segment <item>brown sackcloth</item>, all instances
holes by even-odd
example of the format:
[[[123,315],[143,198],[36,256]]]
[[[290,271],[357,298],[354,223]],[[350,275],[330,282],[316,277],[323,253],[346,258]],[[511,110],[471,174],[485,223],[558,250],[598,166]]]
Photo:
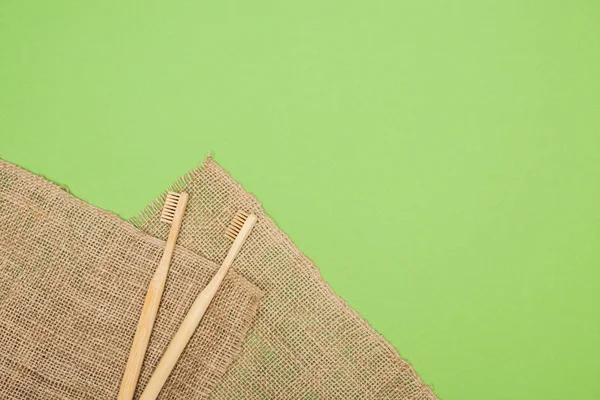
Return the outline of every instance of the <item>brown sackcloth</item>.
[[[117,216],[89,205],[40,177],[0,160],[0,399],[22,400],[27,399],[115,399],[148,284],[162,253],[164,241],[144,234]],[[206,399],[239,352],[256,311],[261,291],[240,275],[231,270],[160,396],[161,399]],[[196,296],[216,271],[217,265],[179,246],[175,253],[163,298],[138,387],[138,397],[160,356]],[[184,218],[183,226],[199,217],[194,213]]]
[[[238,209],[258,214],[258,222],[234,263],[234,269],[265,292],[252,328],[247,337],[241,354],[211,395],[210,399],[231,399],[240,400],[265,399],[435,399],[433,392],[424,384],[408,362],[400,358],[395,349],[340,298],[332,290],[323,280],[315,265],[304,255],[264,212],[259,202],[232,179],[230,175],[209,158],[202,166],[179,179],[172,188],[190,193],[187,220],[181,230],[179,243],[187,249],[216,262],[222,262],[230,245],[222,233]],[[165,238],[168,230],[158,219],[165,193],[131,222],[153,236]]]

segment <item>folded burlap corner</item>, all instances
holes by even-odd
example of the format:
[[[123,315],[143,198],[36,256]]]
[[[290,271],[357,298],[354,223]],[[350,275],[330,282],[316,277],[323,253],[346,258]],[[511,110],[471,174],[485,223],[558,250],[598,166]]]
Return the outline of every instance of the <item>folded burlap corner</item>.
[[[149,281],[162,253],[165,242],[141,232],[115,215],[94,207],[72,196],[50,182],[0,159],[0,398],[13,400],[30,399],[115,399]],[[235,271],[231,270],[160,395],[161,399],[202,399],[208,397],[239,353],[263,292]],[[137,397],[194,299],[212,277],[218,267],[215,263],[178,246],[175,253],[138,387]]]
[[[179,191],[183,190],[190,194],[185,223],[180,232],[179,243],[200,256],[219,262],[223,260],[231,244],[221,235],[239,208],[258,215],[258,223],[234,262],[234,269],[265,292],[260,308],[239,356],[209,397],[213,399],[374,399],[431,400],[437,398],[432,390],[425,385],[409,363],[401,357],[392,346],[338,296],[332,290],[323,280],[317,268],[276,225],[265,213],[258,201],[239,184],[209,156],[202,166],[193,170],[176,181],[170,189]],[[154,237],[166,238],[169,229],[160,222],[160,211],[166,192],[130,222]]]

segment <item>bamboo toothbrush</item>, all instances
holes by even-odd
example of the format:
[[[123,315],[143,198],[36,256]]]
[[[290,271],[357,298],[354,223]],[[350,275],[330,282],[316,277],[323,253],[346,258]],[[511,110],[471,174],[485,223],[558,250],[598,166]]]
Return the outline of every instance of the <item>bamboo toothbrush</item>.
[[[118,395],[118,400],[131,400],[134,395],[143,362],[163,292],[171,260],[189,196],[185,193],[168,192],[162,211],[161,220],[171,225],[163,255],[149,285],[132,345]]]
[[[197,327],[239,251],[257,220],[256,215],[239,211],[226,231],[225,235],[234,241],[226,257],[218,271],[206,287],[198,296],[192,305],[178,330],[165,351],[142,394],[139,400],[152,400],[156,399],[163,386]]]

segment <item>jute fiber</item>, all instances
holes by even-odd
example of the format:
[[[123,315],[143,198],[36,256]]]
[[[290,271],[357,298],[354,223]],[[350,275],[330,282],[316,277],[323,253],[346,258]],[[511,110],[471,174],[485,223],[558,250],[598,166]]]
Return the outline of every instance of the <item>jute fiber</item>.
[[[231,399],[240,400],[263,399],[436,399],[434,393],[421,380],[409,363],[401,358],[394,348],[341,299],[332,290],[323,280],[317,268],[268,217],[257,200],[232,179],[230,175],[209,158],[201,167],[192,171],[177,181],[173,188],[190,193],[187,222],[182,227],[179,243],[187,249],[216,262],[223,261],[230,244],[221,234],[239,208],[257,214],[258,222],[234,263],[234,269],[265,292],[257,316],[244,344],[242,352],[211,394],[210,399]],[[131,221],[136,226],[153,236],[165,238],[168,230],[159,220],[160,207],[165,198],[164,194]]]
[[[22,400],[27,399],[115,399],[148,284],[162,254],[164,242],[141,232],[115,215],[86,204],[40,177],[0,160],[0,399]],[[263,292],[236,272],[231,270],[160,396],[161,399],[203,399],[208,397],[239,353]],[[216,264],[179,246],[175,252],[165,291],[142,372],[137,397],[192,302],[216,271]],[[183,226],[193,222],[193,231],[198,231],[198,208],[207,199],[204,193],[195,203],[193,212],[184,218]],[[227,381],[245,372],[238,367]],[[223,236],[223,232],[210,229],[211,234]],[[249,268],[246,254],[243,269]]]

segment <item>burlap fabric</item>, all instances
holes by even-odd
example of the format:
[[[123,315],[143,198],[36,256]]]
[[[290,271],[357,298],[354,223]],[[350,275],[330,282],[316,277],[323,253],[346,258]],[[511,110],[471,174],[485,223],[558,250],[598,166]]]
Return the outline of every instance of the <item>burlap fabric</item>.
[[[0,160],[0,399],[22,400],[27,399],[112,399],[116,397],[148,283],[162,253],[164,241],[144,234],[116,216],[86,204],[42,178]],[[255,314],[261,293],[257,287],[231,270],[161,394],[160,399],[202,399],[208,397],[240,350],[243,340]],[[147,381],[159,358],[194,299],[216,271],[216,264],[179,246],[176,251],[140,380],[137,396]],[[199,206],[207,198],[194,200],[194,212],[184,218],[183,226],[193,222],[196,232]],[[224,235],[211,228],[211,234]],[[244,374],[237,367],[234,374]],[[242,262],[246,270],[248,260]]]
[[[395,349],[340,298],[325,283],[316,267],[268,217],[257,200],[232,179],[230,175],[209,158],[203,165],[178,180],[173,186],[173,190],[184,190],[190,194],[186,220],[181,230],[179,243],[187,249],[216,262],[222,262],[230,245],[222,233],[238,209],[258,214],[258,223],[234,263],[234,269],[265,292],[252,328],[247,337],[241,354],[211,395],[210,399],[416,399],[427,400],[436,398],[431,389],[423,383],[408,362],[400,358]],[[165,198],[165,193],[131,222],[155,237],[166,238],[168,228],[159,221],[160,209]]]

